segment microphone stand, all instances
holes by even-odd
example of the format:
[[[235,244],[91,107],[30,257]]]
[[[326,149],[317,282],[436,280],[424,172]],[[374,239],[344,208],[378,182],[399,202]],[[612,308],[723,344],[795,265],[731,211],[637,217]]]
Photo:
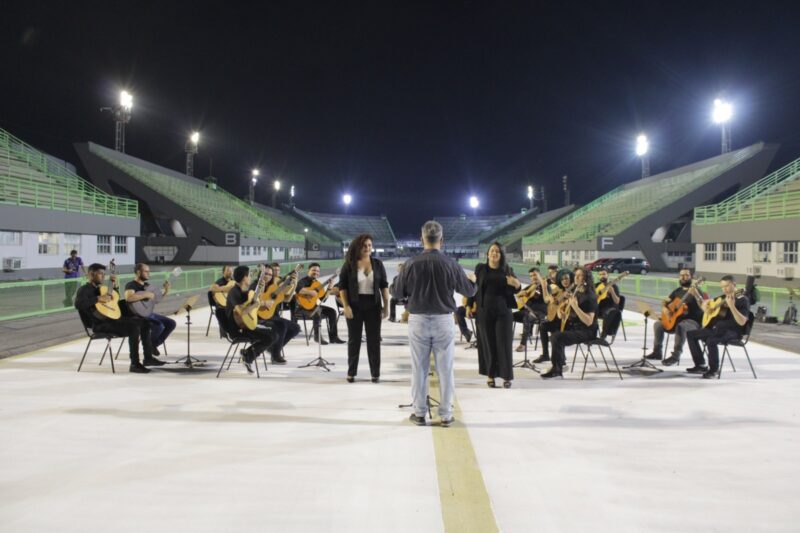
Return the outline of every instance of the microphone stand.
[[[183,363],[191,369],[195,367],[193,365],[202,366],[207,360],[201,360],[192,356],[191,355],[190,347],[191,331],[191,311],[192,307],[197,300],[199,296],[192,296],[186,300],[176,312],[175,314],[179,315],[182,311],[186,311],[187,341],[187,352],[186,356],[178,359],[173,364]]]
[[[642,350],[643,352],[642,359],[628,366],[624,367],[624,369],[631,369],[636,368],[654,370],[657,372],[663,372],[663,369],[657,367],[651,363],[646,359],[647,347],[648,318],[651,314],[651,310],[648,305],[642,310],[645,318],[644,321],[644,337]]]

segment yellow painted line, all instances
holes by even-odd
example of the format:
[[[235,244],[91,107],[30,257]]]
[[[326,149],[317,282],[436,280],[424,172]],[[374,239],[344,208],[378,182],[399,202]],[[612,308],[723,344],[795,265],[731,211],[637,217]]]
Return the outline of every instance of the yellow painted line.
[[[448,428],[434,427],[432,431],[437,469],[442,514],[445,531],[456,533],[473,532],[490,533],[499,531],[488,494],[467,429],[463,424],[461,417],[462,413],[458,401],[454,398],[454,415],[457,421]],[[440,397],[438,383],[434,373],[430,381],[431,396]]]

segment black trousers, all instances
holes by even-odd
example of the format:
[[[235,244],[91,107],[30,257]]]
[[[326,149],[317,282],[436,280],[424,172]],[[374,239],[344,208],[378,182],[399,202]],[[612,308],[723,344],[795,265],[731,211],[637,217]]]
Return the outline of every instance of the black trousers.
[[[255,359],[265,351],[274,349],[272,345],[276,345],[278,340],[274,330],[272,329],[272,325],[259,324],[254,330],[241,330],[239,335],[249,340],[251,343],[249,350]],[[278,353],[280,353],[280,347],[278,347]]]
[[[116,335],[128,337],[129,353],[130,359],[132,364],[139,363],[139,343],[141,338],[144,356],[146,358],[152,358],[152,349],[151,328],[149,320],[136,317],[122,317],[116,320],[98,320],[94,322],[92,329],[94,333],[110,333]]]
[[[534,324],[542,321],[544,316],[546,316],[547,308],[545,304],[534,304],[528,307],[534,314],[533,315],[524,308],[513,313],[513,318],[515,322],[523,324],[523,330],[520,344],[525,344],[529,338],[531,336]]]
[[[700,344],[701,340],[705,342],[708,358],[709,366],[709,370],[714,371],[719,371],[719,352],[718,345],[725,342],[736,340],[740,337],[740,333],[733,329],[728,328],[720,329],[710,329],[703,328],[687,332],[687,343],[690,349],[695,366],[704,366],[703,349]]]
[[[319,327],[321,323],[321,319],[324,318],[327,320],[328,330],[330,339],[334,339],[338,338],[337,311],[330,307],[322,305],[319,306],[320,312],[312,316],[312,312],[307,311],[298,307],[301,316],[312,319],[314,334],[319,335]]]
[[[512,329],[513,319],[511,310],[503,305],[498,305],[486,308],[479,308],[477,312],[477,323],[479,342],[479,373],[492,378],[499,377],[506,381],[513,381],[513,334]]]
[[[600,335],[601,337],[612,336],[616,335],[622,320],[622,313],[617,307],[609,306],[601,313],[602,323],[602,327]]]
[[[281,349],[292,339],[299,334],[301,328],[297,323],[283,318],[276,315],[270,320],[264,321],[264,325],[271,329],[275,338],[275,342],[269,347],[272,358],[281,357]]]
[[[465,338],[470,338],[471,332],[467,324],[466,317],[466,309],[463,305],[456,308],[455,315],[456,319],[461,335]]]
[[[396,308],[398,304],[407,305],[408,300],[404,298],[402,299],[397,299],[392,297],[390,300],[390,311],[389,318],[392,322],[396,320]]]
[[[348,376],[356,376],[358,367],[362,338],[362,329],[366,331],[367,350],[371,376],[376,378],[380,376],[380,362],[381,309],[375,302],[373,295],[359,295],[356,305],[351,304],[353,319],[347,319],[348,339]]]
[[[558,331],[552,334],[551,340],[552,348],[551,362],[554,368],[560,369],[566,364],[565,351],[565,347],[585,342],[596,337],[597,329],[579,326],[574,328],[565,330],[564,332]]]
[[[549,336],[551,333],[560,332],[561,320],[557,318],[551,321],[547,321],[540,323],[539,332],[542,349],[542,354],[546,357],[550,357],[549,340]]]

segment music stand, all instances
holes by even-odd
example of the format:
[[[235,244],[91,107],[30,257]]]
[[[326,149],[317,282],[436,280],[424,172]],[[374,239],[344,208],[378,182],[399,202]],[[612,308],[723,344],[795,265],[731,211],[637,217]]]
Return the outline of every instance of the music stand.
[[[627,369],[639,368],[643,370],[646,369],[654,370],[658,372],[663,372],[663,369],[657,367],[651,363],[646,359],[647,345],[648,317],[656,315],[655,311],[647,304],[640,301],[635,301],[639,310],[645,317],[644,324],[644,337],[642,350],[643,350],[642,359],[634,363],[622,368]]]
[[[187,338],[187,352],[186,356],[178,359],[172,364],[184,363],[188,368],[193,368],[194,363],[201,367],[207,360],[201,360],[191,356],[190,346],[191,328],[191,310],[199,298],[199,295],[195,295],[187,298],[175,312],[175,316],[180,316],[185,310],[186,314]]]
[[[313,326],[313,321],[320,320],[320,322],[317,328],[318,357],[307,363],[299,366],[297,368],[318,367],[323,369],[326,371],[330,372],[329,365],[333,366],[336,364],[323,358],[321,351],[322,340],[321,309],[321,303],[309,317],[312,318],[312,328]]]

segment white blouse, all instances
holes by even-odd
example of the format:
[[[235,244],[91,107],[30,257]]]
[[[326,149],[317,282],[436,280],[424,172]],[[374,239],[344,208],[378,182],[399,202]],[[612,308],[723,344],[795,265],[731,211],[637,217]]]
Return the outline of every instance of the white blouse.
[[[374,294],[374,272],[375,271],[371,270],[369,276],[365,275],[365,269],[358,269],[357,277],[358,283],[358,290],[359,294],[365,294],[370,295]]]

